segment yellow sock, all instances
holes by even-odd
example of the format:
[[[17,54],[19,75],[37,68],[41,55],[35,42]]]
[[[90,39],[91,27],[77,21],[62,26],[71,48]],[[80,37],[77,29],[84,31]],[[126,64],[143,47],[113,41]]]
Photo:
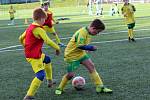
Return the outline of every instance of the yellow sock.
[[[68,80],[66,75],[64,75],[60,84],[58,88],[63,90],[69,80]]]
[[[36,77],[35,77],[31,83],[30,87],[27,93],[28,96],[34,96],[36,92],[40,85],[41,85],[42,81],[40,80]]]
[[[134,38],[133,29],[130,29],[130,34],[131,38]]]
[[[56,41],[59,45],[60,42],[61,44],[60,39],[57,34],[55,35]]]
[[[90,74],[91,79],[93,80],[95,85],[97,86],[98,85],[103,85],[102,79],[100,77],[96,70],[91,73]]]
[[[50,62],[49,64],[45,64],[45,68],[46,78],[48,80],[52,80],[53,79],[52,76],[52,64]]]
[[[128,37],[132,38],[131,37],[131,29],[128,29]]]

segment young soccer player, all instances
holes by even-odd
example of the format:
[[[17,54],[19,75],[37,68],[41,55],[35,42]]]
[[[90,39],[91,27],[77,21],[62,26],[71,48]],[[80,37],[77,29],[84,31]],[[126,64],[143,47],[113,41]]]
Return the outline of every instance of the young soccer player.
[[[25,56],[27,61],[30,63],[35,74],[35,77],[31,83],[31,84],[27,93],[25,97],[24,96],[24,100],[31,100],[33,99],[35,94],[37,90],[41,84],[45,76],[48,81],[48,86],[51,87],[53,85],[52,80],[52,73],[51,58],[47,55],[43,53],[42,52],[42,47],[43,43],[45,43],[49,46],[50,46],[56,50],[56,55],[59,55],[60,51],[60,47],[50,39],[48,37],[45,31],[42,26],[44,23],[47,16],[45,12],[40,8],[38,8],[34,10],[33,15],[33,19],[34,21],[26,30],[19,38],[20,42],[23,44],[24,48]]]
[[[103,15],[103,9],[102,4],[102,0],[96,0],[96,15]]]
[[[124,2],[124,4],[121,10],[122,10],[122,13],[125,18],[127,26],[128,26],[128,37],[129,43],[131,41],[135,42],[133,31],[134,25],[135,27],[135,23],[134,12],[136,11],[135,6],[129,3],[129,0],[123,0]]]
[[[15,12],[16,14],[16,12],[12,5],[11,4],[9,11],[11,23],[7,25],[14,25],[15,24],[14,19],[15,19],[14,14]]]
[[[55,94],[59,95],[63,92],[66,85],[68,81],[72,79],[74,76],[74,71],[78,68],[80,64],[84,65],[87,69],[96,87],[96,92],[99,93],[103,93],[101,92],[108,93],[112,93],[112,90],[105,87],[103,84],[102,80],[99,75],[95,68],[95,66],[94,64],[87,53],[87,51],[95,51],[97,50],[96,46],[89,45],[91,38],[91,36],[97,35],[97,34],[105,29],[105,26],[101,20],[97,19],[95,19],[88,27],[84,27],[80,29],[73,35],[66,48],[65,47],[64,59],[68,64],[67,68],[66,66],[67,72],[63,77],[61,82],[58,87],[55,91]]]
[[[56,22],[53,17],[53,13],[49,10],[48,11],[49,2],[45,2],[42,6],[44,10],[47,14],[47,20],[46,18],[45,22],[43,26],[46,31],[46,32],[50,32],[51,33],[55,36],[57,44],[61,46],[62,47],[64,46],[63,42],[62,44],[59,37],[58,36],[58,35],[55,30],[53,24],[53,22],[57,24],[60,22]]]

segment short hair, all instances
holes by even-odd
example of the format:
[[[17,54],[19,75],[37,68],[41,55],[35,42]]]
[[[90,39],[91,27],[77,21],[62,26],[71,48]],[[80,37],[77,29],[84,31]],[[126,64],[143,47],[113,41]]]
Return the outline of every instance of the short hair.
[[[105,30],[105,26],[103,22],[99,19],[96,19],[92,21],[90,25],[90,27],[94,27],[96,29],[100,29]]]
[[[46,18],[47,16],[47,15],[44,10],[40,8],[36,8],[33,12],[33,20],[38,20],[42,18]]]
[[[49,2],[47,1],[45,2],[44,2],[43,6],[49,6]]]

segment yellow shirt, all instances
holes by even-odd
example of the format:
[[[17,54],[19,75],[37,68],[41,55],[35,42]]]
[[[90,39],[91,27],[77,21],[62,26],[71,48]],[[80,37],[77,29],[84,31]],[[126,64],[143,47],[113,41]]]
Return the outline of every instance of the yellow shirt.
[[[90,43],[91,39],[91,37],[88,31],[87,27],[84,27],[80,29],[76,32],[75,33],[72,37],[67,46],[65,49],[64,60],[67,61],[74,61],[79,59],[85,55],[86,54],[85,50],[82,50],[77,47],[87,45]]]
[[[123,6],[121,10],[122,10],[122,13],[124,16],[127,24],[130,24],[135,22],[134,15],[135,9],[134,5],[133,5],[129,3],[128,4]]]
[[[9,10],[10,18],[14,18],[14,13],[17,12],[13,9],[11,9]]]
[[[57,50],[60,50],[60,47],[48,37],[45,31],[45,30],[40,27],[36,27],[38,28],[33,29],[33,33],[35,37],[40,39],[41,38],[45,41],[43,42],[50,46]],[[24,32],[19,38],[20,42],[24,45],[25,38],[26,32]],[[40,26],[40,25],[34,22],[32,24]]]

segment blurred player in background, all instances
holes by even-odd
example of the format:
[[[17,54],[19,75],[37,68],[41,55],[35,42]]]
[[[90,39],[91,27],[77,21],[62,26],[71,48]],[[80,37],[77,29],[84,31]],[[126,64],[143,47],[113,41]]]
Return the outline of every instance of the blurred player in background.
[[[96,15],[103,15],[103,9],[102,4],[102,0],[97,0],[95,1],[96,3]]]
[[[88,4],[87,5],[88,9],[88,13],[89,15],[93,15],[93,0],[88,0]]]
[[[54,20],[52,11],[51,11],[47,8],[49,8],[49,2],[44,2],[46,3],[42,4],[42,7],[47,14],[47,19],[46,19],[44,24],[43,25],[44,28],[46,32],[52,33],[55,37],[57,44],[61,46],[61,47],[65,46],[62,42],[61,44],[60,38],[59,38],[57,33],[56,32],[53,24],[55,23],[56,24],[60,23]]]
[[[48,82],[48,87],[51,87],[53,85],[52,74],[51,58],[47,55],[43,53],[42,52],[42,47],[45,42],[48,46],[49,46],[55,49],[56,51],[56,55],[59,55],[60,51],[60,50],[59,46],[50,39],[48,37],[45,31],[42,26],[44,24],[45,20],[47,17],[47,15],[43,9],[39,8],[38,8],[34,10],[33,15],[33,19],[34,21],[26,30],[19,38],[19,39],[21,43],[24,47],[25,56],[27,61],[28,62],[30,63],[35,74],[35,77],[31,83],[31,84],[25,97],[24,96],[24,100],[33,100],[34,98],[34,96],[41,84],[44,79],[45,75]]]
[[[118,15],[120,14],[118,5],[119,4],[115,3],[115,8],[114,6],[115,14],[119,14]]]
[[[66,66],[67,72],[63,77],[61,82],[55,92],[55,94],[60,95],[61,95],[64,90],[65,86],[66,86],[68,81],[72,79],[75,75],[74,72],[80,65],[81,64],[85,66],[85,67],[88,71],[90,75],[90,76],[94,83],[96,87],[96,92],[99,93],[112,93],[112,90],[105,87],[103,84],[102,80],[99,75],[95,68],[95,66],[90,57],[87,53],[87,52],[91,51],[95,51],[98,49],[95,46],[89,45],[91,38],[91,36],[97,35],[97,34],[105,29],[105,24],[104,26],[103,22],[98,19],[95,19],[88,27],[84,27],[80,29],[73,35],[66,48],[65,47],[64,59],[68,64],[67,68]]]
[[[14,22],[15,16],[14,15],[16,12],[12,5],[11,4],[9,11],[11,23],[7,25],[14,25],[16,23]]]
[[[135,28],[135,23],[134,12],[136,11],[135,6],[129,3],[129,0],[123,0],[124,2],[124,4],[121,10],[124,17],[127,25],[128,27],[128,37],[129,43],[131,41],[135,42],[133,31],[134,26]]]

